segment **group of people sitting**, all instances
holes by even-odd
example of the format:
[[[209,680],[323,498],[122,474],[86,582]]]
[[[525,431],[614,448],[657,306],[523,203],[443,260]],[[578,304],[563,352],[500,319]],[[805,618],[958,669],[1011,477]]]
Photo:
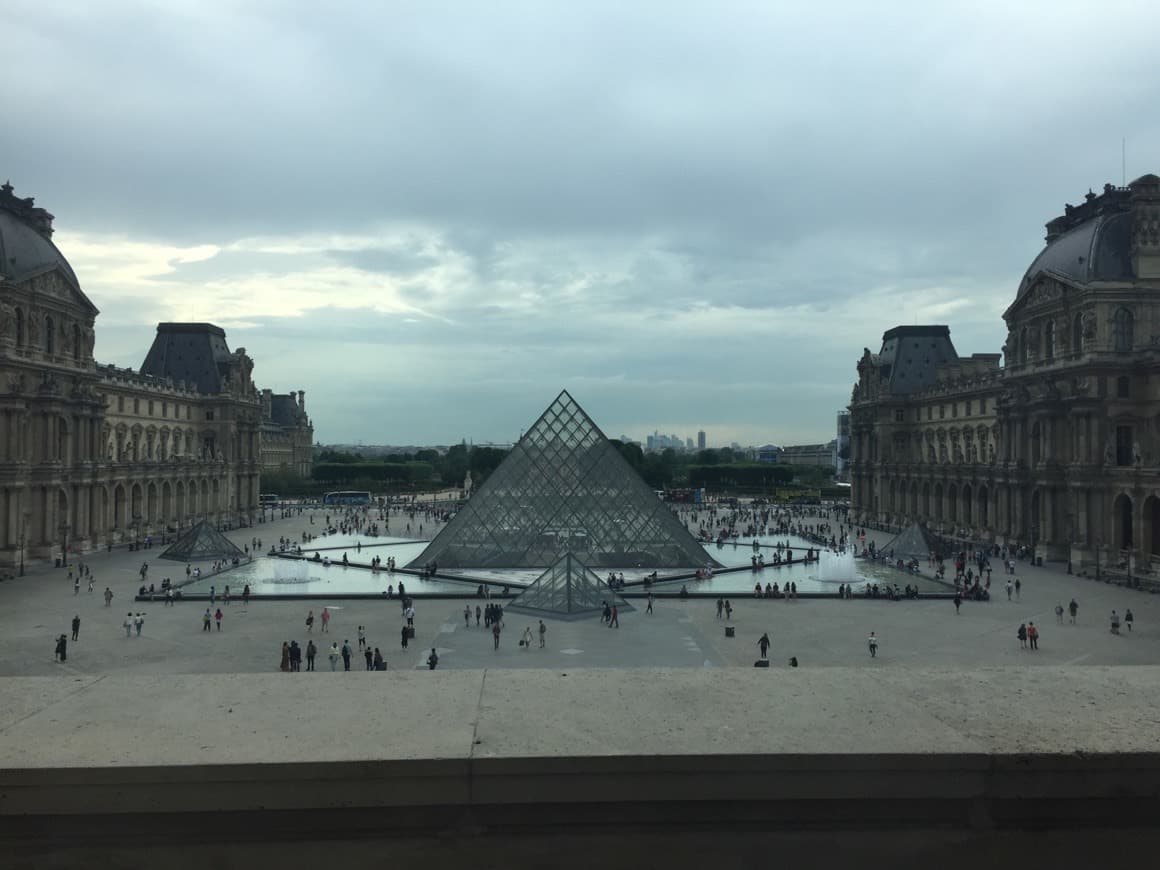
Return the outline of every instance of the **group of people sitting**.
[[[623,573],[609,572],[605,583],[614,591],[622,590],[625,586],[625,582]],[[654,580],[655,578],[655,571],[654,573]]]
[[[760,583],[755,584],[754,593],[754,598],[787,598],[791,599],[797,597],[796,583],[791,582],[780,588],[778,583],[767,583],[763,589]]]

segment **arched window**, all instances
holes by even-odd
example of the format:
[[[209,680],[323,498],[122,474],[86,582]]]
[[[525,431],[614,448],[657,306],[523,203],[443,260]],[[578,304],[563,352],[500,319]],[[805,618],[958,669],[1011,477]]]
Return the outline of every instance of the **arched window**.
[[[1026,364],[1029,358],[1028,339],[1028,327],[1024,327],[1020,330],[1019,337],[1018,359],[1021,364]]]
[[[1118,308],[1113,317],[1113,350],[1119,352],[1131,351],[1134,343],[1134,321],[1132,313],[1126,308]]]
[[[80,328],[77,324],[73,324],[72,331],[72,335],[73,357],[75,361],[80,362],[82,358],[82,337]]]
[[[1083,351],[1083,325],[1082,314],[1077,313],[1073,319],[1072,332],[1072,348],[1075,353],[1079,353]]]
[[[1045,359],[1050,360],[1054,358],[1055,330],[1055,323],[1053,319],[1046,320],[1044,331],[1044,353]]]
[[[54,330],[55,326],[52,316],[46,316],[45,321],[45,338],[44,349],[46,354],[50,355],[54,354],[55,340]]]
[[[16,307],[15,315],[16,347],[23,347],[25,342],[25,330],[24,315],[22,309]]]

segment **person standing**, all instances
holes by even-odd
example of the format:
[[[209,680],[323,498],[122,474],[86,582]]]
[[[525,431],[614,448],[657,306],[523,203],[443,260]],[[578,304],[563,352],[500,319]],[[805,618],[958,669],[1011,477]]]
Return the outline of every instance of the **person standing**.
[[[360,624],[357,628],[357,636],[358,648],[363,651],[366,648],[365,627]]]
[[[93,591],[95,582],[93,577],[89,571],[87,576],[88,578],[87,587],[87,591],[90,595]]]
[[[876,657],[879,643],[879,639],[876,636],[874,631],[871,631],[868,639],[868,645],[871,656]]]
[[[134,625],[137,637],[141,636],[144,622],[144,613],[136,613],[134,619]]]
[[[1075,625],[1078,609],[1078,602],[1073,598],[1070,602],[1068,607],[1070,616],[1070,622]]]
[[[336,671],[338,660],[341,654],[336,641],[332,642],[332,646],[328,652],[328,656],[332,672]]]
[[[211,631],[212,614],[210,608],[207,607],[203,615],[203,632],[207,632]]]
[[[466,605],[464,610],[465,626],[466,628],[470,628],[471,612],[470,605]]]
[[[63,634],[57,638],[55,649],[55,660],[62,662],[67,660],[67,636]]]
[[[953,600],[954,605],[957,616],[960,611],[962,600],[962,596],[960,592],[956,590]]]
[[[724,601],[722,598],[718,598],[716,604],[716,614],[718,619],[722,619],[724,608]]]
[[[368,646],[364,646],[365,668],[367,671],[371,671],[373,666],[373,654],[371,648]]]
[[[373,669],[376,671],[382,671],[386,670],[385,663],[380,650],[376,647],[373,654]]]
[[[79,595],[80,585],[80,576],[78,573],[74,578],[74,596]],[[71,568],[70,571],[71,574]]]
[[[770,644],[770,640],[767,633],[763,633],[758,643],[761,659],[768,659],[768,651]]]
[[[1111,633],[1115,634],[1119,634],[1120,624],[1120,618],[1116,610],[1112,610],[1110,619],[1111,629]]]
[[[324,633],[328,633],[329,629],[329,624],[331,619],[331,615],[328,608],[324,607],[321,616],[321,621],[322,625],[321,630]]]
[[[291,660],[290,648],[288,642],[284,641],[281,647],[280,663],[279,668],[281,672],[289,672],[291,668],[290,662]]]
[[[309,671],[315,671],[315,661],[317,653],[317,648],[311,638],[308,642],[306,649],[307,669]]]
[[[539,631],[539,646],[541,649],[545,648],[546,627],[542,619],[539,622],[538,633]]]
[[[477,627],[479,627],[482,615],[482,610],[481,606],[477,604],[475,611],[475,622]]]
[[[1055,610],[1055,614],[1057,618],[1057,624],[1063,624],[1063,617],[1064,609],[1062,603],[1057,603]]]
[[[341,651],[344,664],[344,671],[349,671],[353,649],[350,644],[348,639],[344,639]]]
[[[1006,588],[1008,599],[1010,601],[1012,600],[1013,584],[1011,579],[1007,579]]]
[[[405,611],[406,623],[408,627],[414,627],[415,609],[413,605],[408,605]]]
[[[725,604],[726,619],[727,621],[731,619],[731,615],[733,611],[733,607],[730,600],[726,599]]]
[[[290,666],[291,672],[300,672],[301,668],[301,659],[302,651],[296,641],[291,641],[289,650]]]
[[[1017,630],[1017,637],[1020,644],[1020,648],[1027,648],[1027,630],[1026,625],[1021,623]]]
[[[404,650],[408,648],[409,633],[407,625],[403,625],[401,629],[401,646]]]
[[[1038,650],[1037,642],[1038,644],[1039,633],[1037,628],[1033,622],[1028,622],[1027,634],[1031,650]]]
[[[653,614],[653,595],[650,591],[647,595],[647,601],[646,614]]]
[[[110,607],[114,595],[110,588],[107,586],[103,594],[104,594],[105,607]]]
[[[168,607],[172,607],[174,603],[173,594],[173,590],[172,586],[168,586],[170,587],[166,587],[165,594],[164,606]]]
[[[223,616],[224,615],[222,610],[219,606],[214,613],[216,623],[217,631],[221,632]]]
[[[432,648],[427,660],[428,668],[432,671],[436,669],[439,659],[435,648]]]
[[[247,608],[250,597],[250,587],[248,583],[244,586],[242,598],[243,609]]]
[[[133,624],[133,614],[128,612],[123,622],[123,626],[125,630],[125,636],[130,637],[132,632]]]
[[[78,640],[79,631],[81,623],[79,615],[74,615],[71,624],[71,628],[72,632],[71,637],[74,642]]]
[[[1124,617],[1124,621],[1130,633],[1132,630],[1134,619],[1132,612],[1129,607],[1126,611]]]
[[[522,636],[520,645],[525,651],[530,649],[533,638],[531,627],[527,626]]]
[[[493,641],[495,650],[499,650],[499,645],[501,629],[498,620],[493,620],[492,625]],[[404,645],[405,647],[405,640]]]

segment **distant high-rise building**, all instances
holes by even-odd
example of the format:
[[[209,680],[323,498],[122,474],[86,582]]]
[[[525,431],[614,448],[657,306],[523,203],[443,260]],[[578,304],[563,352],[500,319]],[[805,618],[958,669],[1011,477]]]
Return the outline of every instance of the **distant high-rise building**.
[[[689,451],[694,449],[694,442],[692,437],[688,437],[686,440],[686,447]]]
[[[704,430],[700,430],[697,434],[697,447],[700,451],[706,449],[706,434]]]

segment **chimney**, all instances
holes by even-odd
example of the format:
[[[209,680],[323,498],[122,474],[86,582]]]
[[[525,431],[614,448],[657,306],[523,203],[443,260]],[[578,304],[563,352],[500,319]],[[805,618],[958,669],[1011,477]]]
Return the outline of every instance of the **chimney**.
[[[304,390],[298,390],[298,403],[301,411],[305,414],[305,407]]]

